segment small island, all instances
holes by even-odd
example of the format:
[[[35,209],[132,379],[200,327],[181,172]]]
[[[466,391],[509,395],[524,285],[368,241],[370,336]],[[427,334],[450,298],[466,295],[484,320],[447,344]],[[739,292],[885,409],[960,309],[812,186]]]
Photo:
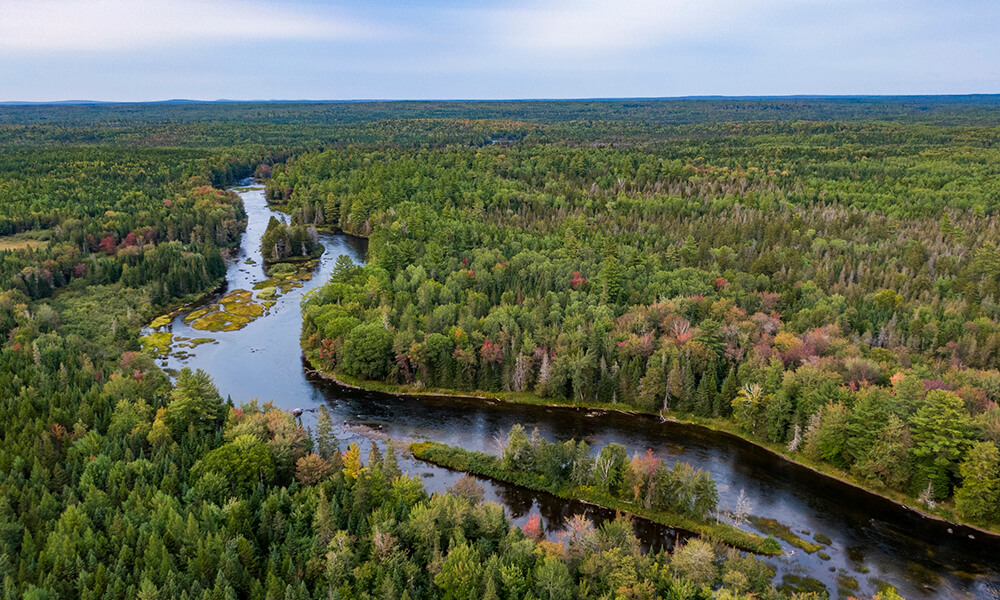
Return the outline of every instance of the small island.
[[[594,456],[586,441],[547,442],[536,430],[529,436],[521,424],[515,424],[508,434],[500,457],[428,441],[410,444],[410,449],[416,458],[449,468],[487,477],[533,490],[636,515],[668,527],[683,530],[743,550],[764,555],[782,554],[780,543],[772,537],[763,537],[740,529],[719,519],[718,492],[710,473],[677,460],[671,468],[650,450],[629,459],[625,446],[615,443],[606,445]],[[747,514],[731,514],[735,523],[746,522]]]
[[[265,232],[261,239],[261,253],[266,263],[271,264],[279,262],[295,262],[306,261],[319,257],[323,252],[323,247],[318,240],[318,233],[315,227],[297,224],[286,225],[272,215]]]

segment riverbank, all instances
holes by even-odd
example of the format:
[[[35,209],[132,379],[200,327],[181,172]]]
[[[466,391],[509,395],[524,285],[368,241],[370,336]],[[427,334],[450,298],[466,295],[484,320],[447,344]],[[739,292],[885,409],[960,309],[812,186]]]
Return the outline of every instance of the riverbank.
[[[153,314],[149,322],[143,329],[157,329],[167,325],[177,316],[207,303],[212,298],[222,293],[226,290],[229,283],[226,276],[222,276],[208,289],[201,292],[195,292],[184,297],[176,299]],[[235,261],[246,236],[249,219],[247,215],[247,222],[244,226],[237,241],[229,245],[220,247],[219,251],[225,261]],[[232,191],[238,194],[238,190],[251,188],[237,185],[220,190],[226,192]],[[244,214],[246,214],[246,208],[244,204]]]
[[[897,587],[906,597],[927,599],[949,597],[948,590],[969,590],[973,597],[990,597],[981,591],[1000,584],[992,558],[1000,546],[978,535],[974,542],[963,535],[946,535],[944,528],[887,502],[873,502],[865,495],[777,459],[736,437],[643,415],[621,403],[600,410],[572,407],[572,403],[512,394],[505,399],[489,393],[465,392],[467,399],[439,396],[444,390],[413,390],[412,398],[398,393],[403,390],[382,385],[378,394],[365,391],[378,385],[344,378],[354,389],[346,388],[307,370],[301,355],[301,297],[327,283],[340,255],[349,256],[355,264],[364,264],[365,244],[356,236],[319,234],[326,251],[311,279],[281,297],[268,315],[242,330],[214,335],[216,343],[201,345],[189,355],[168,357],[169,369],[200,368],[211,374],[222,393],[240,403],[256,397],[286,409],[328,405],[343,446],[358,439],[360,427],[384,437],[410,442],[428,439],[472,450],[491,452],[491,436],[518,423],[538,426],[546,440],[584,439],[591,445],[624,444],[630,452],[653,448],[662,456],[674,458],[710,471],[718,483],[721,507],[732,511],[744,487],[752,514],[769,517],[809,542],[822,531],[833,541],[825,548],[812,554],[782,542],[786,555],[769,561],[777,568],[777,585],[785,575],[814,577],[834,591],[839,573],[849,574],[860,582],[859,595],[870,596],[886,581]],[[611,518],[614,513],[483,477],[487,498],[501,503],[518,525],[537,512],[547,531],[558,530],[567,518],[584,510],[596,520]],[[237,260],[227,263],[228,288],[251,289],[264,276],[258,241],[271,214],[260,190],[242,194],[249,219]],[[431,490],[444,492],[462,473],[403,456],[399,457],[411,474],[426,475]],[[668,529],[644,518],[635,520],[636,536],[654,548],[675,537]],[[170,326],[175,336],[201,336],[179,317]],[[746,529],[766,536],[755,526]],[[314,365],[325,364],[314,354]]]
[[[144,328],[155,329],[168,325],[173,319],[181,314],[203,305],[212,298],[226,290],[228,283],[224,276],[211,288],[203,292],[191,294],[182,298],[158,311],[150,321]]]
[[[561,499],[575,501],[617,511],[654,522],[690,534],[699,535],[737,549],[767,556],[782,555],[781,543],[771,537],[763,537],[721,522],[703,522],[671,512],[646,509],[599,492],[589,487],[555,488],[542,476],[532,473],[511,471],[502,467],[496,457],[482,452],[475,452],[435,442],[416,442],[408,446],[414,457],[444,467],[477,475],[535,491],[551,494]]]
[[[586,410],[598,413],[614,413],[655,418],[683,426],[696,428],[730,437],[757,448],[789,464],[883,502],[889,503],[897,509],[914,513],[923,519],[937,523],[951,535],[960,535],[974,539],[978,534],[1000,543],[1000,527],[988,528],[958,520],[946,505],[936,509],[918,506],[913,498],[891,490],[873,490],[852,476],[829,465],[800,459],[786,454],[781,445],[766,443],[746,437],[730,423],[717,419],[681,418],[672,415],[668,417],[630,407],[595,403],[576,403],[539,397],[531,392],[495,392],[465,393],[440,389],[416,389],[412,387],[358,379],[342,373],[316,369],[318,355],[304,351],[303,356],[309,367],[309,372],[348,389],[381,393],[401,397],[413,397],[452,398],[468,400],[530,405],[548,408]]]

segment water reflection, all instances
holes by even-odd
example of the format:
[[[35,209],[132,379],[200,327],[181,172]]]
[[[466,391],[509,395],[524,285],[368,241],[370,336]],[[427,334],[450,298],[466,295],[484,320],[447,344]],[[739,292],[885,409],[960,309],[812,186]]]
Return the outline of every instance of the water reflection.
[[[364,449],[370,444],[362,432],[370,428],[396,440],[432,440],[485,452],[494,451],[494,436],[504,433],[516,422],[530,430],[535,426],[548,440],[584,439],[593,446],[616,442],[637,453],[650,449],[669,461],[679,459],[711,471],[719,486],[721,507],[733,508],[741,489],[754,501],[753,513],[778,520],[804,539],[813,540],[816,533],[829,537],[832,543],[813,555],[784,544],[787,555],[773,560],[779,575],[802,574],[821,580],[835,596],[838,574],[858,579],[860,588],[854,595],[872,596],[880,582],[889,582],[908,598],[997,598],[1000,587],[999,545],[960,527],[951,534],[941,524],[788,462],[732,436],[644,416],[429,397],[416,399],[348,390],[304,372],[299,346],[300,303],[306,291],[327,280],[339,255],[348,255],[357,262],[364,260],[364,241],[325,233],[320,237],[325,247],[313,280],[281,297],[268,315],[235,332],[208,334],[218,343],[196,347],[188,358],[169,358],[166,367],[200,367],[211,373],[221,392],[239,403],[256,397],[284,408],[311,408],[327,402],[340,429],[342,444],[358,441]],[[583,511],[599,522],[613,517],[613,513],[481,479],[488,499],[504,504],[513,522],[523,524],[533,512],[541,513],[544,530],[554,539],[566,518]],[[257,245],[270,213],[261,190],[242,192],[250,222],[243,246],[229,268],[229,289],[248,288],[265,277]],[[442,491],[455,483],[460,474],[401,457],[401,467],[413,474],[424,474],[428,491]],[[648,548],[670,547],[676,534],[653,524],[639,522],[636,530]],[[173,334],[205,338],[205,332],[192,332],[179,318],[172,325]]]

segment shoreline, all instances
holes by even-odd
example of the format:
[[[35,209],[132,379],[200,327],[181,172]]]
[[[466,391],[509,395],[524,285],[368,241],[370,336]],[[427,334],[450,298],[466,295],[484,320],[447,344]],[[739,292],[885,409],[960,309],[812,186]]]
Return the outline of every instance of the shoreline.
[[[669,511],[657,511],[645,514],[636,510],[630,503],[612,497],[602,498],[598,497],[588,498],[574,494],[572,490],[553,490],[544,486],[540,481],[535,485],[523,480],[517,481],[503,477],[504,470],[499,468],[494,472],[481,468],[477,469],[466,462],[464,466],[434,457],[434,449],[457,452],[464,458],[473,458],[482,454],[435,442],[413,442],[408,446],[415,459],[423,461],[451,470],[470,474],[535,492],[547,494],[565,501],[578,502],[585,505],[625,514],[635,519],[641,519],[662,526],[689,537],[701,536],[735,549],[763,556],[779,556],[785,553],[779,542],[772,536],[746,531],[720,521],[713,522],[703,522]],[[495,456],[487,455],[492,462],[498,462]],[[534,478],[529,474],[524,475],[529,478]]]
[[[773,448],[729,430],[703,423],[670,417],[660,417],[661,422],[670,422],[683,427],[691,427],[718,434],[724,435],[762,450],[794,467],[806,469],[813,474],[885,502],[891,503],[895,509],[913,513],[922,518],[946,527],[948,535],[961,535],[955,528],[965,528],[994,542],[1000,542],[1000,532],[986,529],[971,523],[953,520],[929,513],[922,509],[864,486],[839,474],[827,472],[814,466],[797,460]],[[306,373],[317,376],[346,389],[391,395],[402,398],[413,398],[430,397],[499,402],[548,408],[586,410],[598,413],[616,413],[635,416],[642,415],[653,418],[659,415],[631,409],[621,409],[581,404],[565,404],[546,402],[528,402],[498,395],[493,396],[440,392],[393,391],[346,382],[335,373],[316,368],[312,358],[303,351],[302,358],[309,367],[305,369]],[[392,384],[379,383],[379,387],[393,388]],[[976,539],[970,532],[968,539]]]
[[[424,457],[418,456],[409,449],[410,444],[402,445],[416,460],[428,463],[451,472],[469,474],[497,483],[520,488],[539,494],[545,494],[554,498],[576,502],[586,507],[591,507],[602,510],[613,511],[626,515],[634,519],[641,520],[667,528],[682,537],[697,537],[698,533],[679,526],[667,525],[654,520],[649,517],[627,510],[615,509],[587,500],[578,498],[567,499],[546,490],[537,490],[486,474],[474,472],[449,466]]]
[[[152,323],[163,317],[170,317],[171,321],[182,312],[206,304],[209,298],[224,293],[229,285],[227,276],[223,275],[220,279],[211,289],[198,293],[193,300],[166,307],[162,312],[155,313],[146,324],[140,328],[140,337],[145,330],[158,330],[162,327],[152,328]],[[232,245],[218,248],[225,261],[236,261],[249,223],[249,219],[241,232],[238,242]],[[237,185],[222,189],[224,191],[233,191],[244,186]]]
[[[214,287],[198,294],[195,299],[176,305],[168,307],[162,312],[157,313],[144,325],[140,329],[140,334],[146,330],[158,330],[168,325],[153,328],[152,323],[163,317],[168,317],[172,320],[182,312],[204,305],[208,299],[221,293],[228,287],[228,281],[224,276]]]

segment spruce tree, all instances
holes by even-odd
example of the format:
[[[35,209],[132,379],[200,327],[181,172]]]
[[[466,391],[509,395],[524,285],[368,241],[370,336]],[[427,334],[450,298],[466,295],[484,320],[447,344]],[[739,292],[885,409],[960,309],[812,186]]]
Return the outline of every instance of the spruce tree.
[[[714,388],[714,377],[710,376],[711,369],[703,375],[694,394],[694,413],[700,417],[708,417],[712,415],[713,407],[713,400],[716,394]]]
[[[680,410],[683,403],[682,398],[684,387],[684,372],[680,365],[679,359],[674,358],[672,362],[668,378],[668,382],[669,392],[674,401],[672,407],[675,410]]]
[[[714,403],[714,413],[719,416],[727,417],[732,414],[732,400],[735,398],[739,388],[739,384],[736,373],[735,367],[730,367],[729,371],[723,383],[720,393],[718,394]]]
[[[694,410],[695,393],[696,389],[693,373],[691,369],[690,360],[685,360],[683,367],[683,375],[680,392],[678,406],[678,411],[691,414]]]
[[[331,459],[335,453],[339,453],[339,444],[333,429],[333,425],[329,410],[325,405],[321,405],[318,409],[316,431],[316,436],[317,454],[327,460]]]

